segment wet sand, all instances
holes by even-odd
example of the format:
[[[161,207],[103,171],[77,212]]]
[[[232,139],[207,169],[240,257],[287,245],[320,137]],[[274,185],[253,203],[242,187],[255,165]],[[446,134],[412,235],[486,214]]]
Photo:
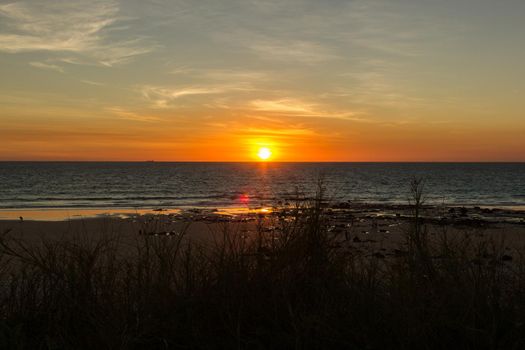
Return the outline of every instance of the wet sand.
[[[183,234],[185,239],[204,244],[212,244],[221,239],[223,232],[234,233],[246,240],[259,234],[266,235],[279,235],[280,220],[291,220],[291,216],[280,210],[266,209],[225,211],[206,209],[139,211],[126,212],[121,210],[93,216],[78,216],[63,220],[0,220],[0,232],[8,232],[12,236],[35,242],[47,239],[65,239],[79,235],[94,238],[104,236],[118,236],[126,240],[134,240],[142,236],[177,236]],[[406,235],[412,222],[410,206],[404,205],[375,205],[340,203],[325,209],[326,224],[334,239],[334,244],[355,254],[373,255],[384,258],[401,254],[406,250]],[[496,208],[441,207],[429,206],[422,211],[422,219],[426,226],[430,241],[439,241],[444,233],[453,238],[465,238],[473,240],[488,240],[503,246],[509,257],[525,247],[525,211]],[[53,218],[59,217],[55,211]]]

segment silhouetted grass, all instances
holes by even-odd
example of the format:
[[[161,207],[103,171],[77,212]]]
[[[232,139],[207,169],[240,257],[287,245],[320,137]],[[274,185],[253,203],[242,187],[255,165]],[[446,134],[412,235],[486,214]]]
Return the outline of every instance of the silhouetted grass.
[[[226,224],[215,234],[216,240],[210,245],[192,243],[182,230],[178,235],[160,236],[139,236],[134,243],[115,235],[92,238],[80,235],[67,239],[29,243],[5,233],[0,240],[0,299],[0,349],[161,349],[168,348],[201,349],[329,349],[340,348],[363,349],[520,349],[525,347],[525,270],[520,258],[506,263],[502,243],[494,240],[472,240],[463,234],[451,238],[445,228],[439,238],[431,240],[420,217],[422,182],[412,182],[414,219],[406,235],[408,249],[395,257],[357,254],[343,247],[340,238],[330,233],[324,212],[322,185],[315,200],[290,208],[276,219],[275,230],[268,232],[261,222],[255,235],[249,237]]]

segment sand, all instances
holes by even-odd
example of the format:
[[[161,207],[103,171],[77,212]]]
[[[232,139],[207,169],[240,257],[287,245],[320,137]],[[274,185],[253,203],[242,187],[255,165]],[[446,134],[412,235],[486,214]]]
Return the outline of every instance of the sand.
[[[221,239],[223,232],[235,233],[244,239],[254,237],[260,230],[265,235],[278,234],[279,217],[283,220],[289,219],[282,211],[260,210],[249,211],[243,210],[234,211],[202,210],[131,211],[124,215],[123,211],[107,212],[103,215],[98,210],[97,215],[65,218],[58,220],[56,211],[50,216],[54,220],[0,220],[0,233],[9,231],[11,236],[34,242],[49,239],[66,239],[79,234],[94,238],[101,236],[116,235],[126,240],[134,240],[142,236],[170,237],[184,234],[184,239],[203,244],[213,244]],[[403,253],[406,249],[406,234],[412,223],[410,206],[374,205],[341,203],[325,209],[328,229],[334,238],[335,244],[356,254],[373,255],[385,258]],[[488,240],[502,245],[510,257],[519,250],[525,248],[525,211],[519,210],[484,208],[461,208],[428,206],[423,212],[423,218],[431,241],[439,241],[445,231],[449,237],[477,240]]]

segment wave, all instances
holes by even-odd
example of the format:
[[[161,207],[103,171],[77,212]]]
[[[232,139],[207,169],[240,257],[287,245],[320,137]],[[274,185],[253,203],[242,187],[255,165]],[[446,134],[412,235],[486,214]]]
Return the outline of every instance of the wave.
[[[230,206],[265,204],[295,201],[297,193],[301,197],[309,197],[315,190],[319,174],[323,174],[329,198],[335,201],[359,201],[389,203],[406,202],[409,194],[408,184],[414,173],[426,176],[428,198],[435,197],[435,203],[475,205],[525,205],[525,184],[523,180],[525,164],[462,164],[332,163],[303,163],[269,164],[263,168],[252,164],[209,163],[205,164],[181,163],[166,163],[161,166],[138,166],[132,163],[74,163],[0,163],[0,208],[121,208],[139,207],[143,208],[193,206]]]
[[[47,197],[25,198],[18,197],[10,198],[0,198],[0,201],[9,202],[7,201],[18,202],[30,202],[53,201],[69,201],[73,202],[78,201],[103,201],[126,200],[130,201],[153,200],[182,200],[197,199],[220,198],[229,198],[232,196],[226,195],[207,195],[197,196],[193,195],[191,196],[142,196],[120,197]]]

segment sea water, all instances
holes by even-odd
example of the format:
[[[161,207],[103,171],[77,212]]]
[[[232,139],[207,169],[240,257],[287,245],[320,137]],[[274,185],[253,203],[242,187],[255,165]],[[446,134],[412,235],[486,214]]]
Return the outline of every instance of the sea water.
[[[415,177],[424,178],[427,202],[446,205],[525,206],[525,163],[283,163],[271,162],[263,163],[121,162],[0,162],[0,209],[55,208],[204,208],[248,207],[278,205],[294,199],[298,195],[304,197],[312,196],[316,189],[317,183],[321,180],[330,200],[339,202],[343,201],[394,204],[408,202],[410,180]]]

